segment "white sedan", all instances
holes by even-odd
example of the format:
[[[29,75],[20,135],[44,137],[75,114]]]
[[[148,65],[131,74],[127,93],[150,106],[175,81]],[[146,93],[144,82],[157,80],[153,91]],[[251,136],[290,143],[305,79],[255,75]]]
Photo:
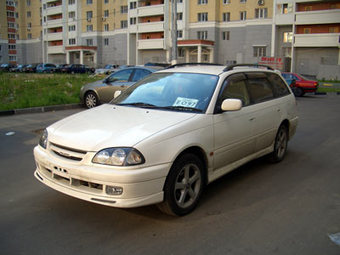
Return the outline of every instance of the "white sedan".
[[[249,161],[268,154],[273,162],[280,162],[286,154],[288,140],[294,135],[298,121],[295,98],[288,86],[277,72],[257,67],[237,66],[226,67],[215,65],[177,65],[155,73],[127,89],[110,103],[73,115],[47,127],[34,151],[36,166],[35,177],[47,186],[71,196],[107,206],[126,208],[157,204],[163,212],[174,215],[184,215],[191,212],[196,206],[205,186],[221,176]]]

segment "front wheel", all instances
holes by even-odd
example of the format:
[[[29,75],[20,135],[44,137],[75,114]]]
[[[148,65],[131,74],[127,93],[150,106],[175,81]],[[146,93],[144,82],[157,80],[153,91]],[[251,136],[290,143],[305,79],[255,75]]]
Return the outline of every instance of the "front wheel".
[[[165,213],[170,215],[174,215],[181,216],[190,213],[197,205],[203,189],[204,184],[203,165],[200,159],[196,156],[192,154],[185,154],[176,160],[169,173],[165,183],[164,190],[164,202],[158,205],[158,208]]]
[[[293,91],[294,95],[297,97],[301,97],[305,94],[302,88],[296,87],[295,87]]]
[[[97,96],[94,92],[90,91],[91,92],[87,92],[84,99],[85,105],[87,108],[91,108],[96,107],[99,103],[98,97]]]
[[[277,133],[274,144],[274,150],[270,156],[270,161],[274,163],[276,163],[282,161],[285,156],[287,150],[288,142],[288,130],[286,126],[285,125],[281,125]]]

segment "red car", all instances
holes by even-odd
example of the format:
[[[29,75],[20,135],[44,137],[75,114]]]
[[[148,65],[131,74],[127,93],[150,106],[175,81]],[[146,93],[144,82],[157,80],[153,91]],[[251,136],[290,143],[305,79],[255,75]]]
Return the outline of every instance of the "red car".
[[[282,75],[283,77],[292,89],[295,95],[295,96],[300,97],[304,95],[306,93],[312,92],[316,92],[319,85],[317,81],[311,80],[308,79],[301,75],[295,73],[283,72]]]

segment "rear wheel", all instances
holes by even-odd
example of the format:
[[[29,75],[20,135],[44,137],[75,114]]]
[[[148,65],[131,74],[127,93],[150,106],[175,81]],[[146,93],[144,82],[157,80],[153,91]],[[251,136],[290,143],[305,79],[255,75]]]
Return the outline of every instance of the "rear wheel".
[[[287,150],[288,140],[288,130],[286,126],[285,125],[281,125],[277,133],[274,144],[274,150],[270,156],[270,158],[271,162],[276,163],[282,161],[285,156]]]
[[[175,215],[179,216],[187,214],[191,212],[197,205],[202,192],[204,183],[203,172],[203,165],[201,161],[195,155],[191,154],[185,154],[176,160],[169,173],[164,187],[164,202],[158,205],[158,208],[165,213],[171,215]]]
[[[87,108],[91,108],[96,107],[99,103],[98,97],[97,96],[94,92],[90,91],[91,92],[87,92],[84,99],[85,105]]]

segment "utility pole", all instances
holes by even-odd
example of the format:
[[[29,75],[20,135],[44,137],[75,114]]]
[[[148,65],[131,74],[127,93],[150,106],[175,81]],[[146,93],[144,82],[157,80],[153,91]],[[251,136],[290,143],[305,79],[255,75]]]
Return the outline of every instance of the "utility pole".
[[[172,10],[171,8],[172,13],[172,17],[171,36],[172,42],[171,59],[171,64],[176,64],[177,62],[177,0],[171,0]]]

